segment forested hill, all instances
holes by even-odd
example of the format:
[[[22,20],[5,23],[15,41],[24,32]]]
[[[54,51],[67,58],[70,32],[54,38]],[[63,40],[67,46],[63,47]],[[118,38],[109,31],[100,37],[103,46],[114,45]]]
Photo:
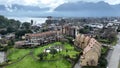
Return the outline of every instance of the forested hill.
[[[9,27],[16,29],[18,29],[20,26],[21,22],[17,20],[11,19],[9,19],[5,17],[0,15],[0,29],[5,28],[11,28]]]

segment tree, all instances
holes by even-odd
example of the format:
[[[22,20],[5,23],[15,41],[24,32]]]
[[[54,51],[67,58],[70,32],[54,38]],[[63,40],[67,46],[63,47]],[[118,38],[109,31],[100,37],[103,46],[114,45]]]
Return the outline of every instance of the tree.
[[[45,57],[49,54],[47,53],[43,53],[45,52],[41,53],[37,56],[41,59],[39,60],[43,60],[44,58]]]
[[[32,31],[30,30],[20,30],[16,32],[15,33],[16,38],[18,38],[26,34],[27,33],[32,33]]]
[[[106,59],[105,60],[105,56],[102,55],[99,60],[99,64],[100,68],[106,68],[108,63]]]
[[[26,22],[25,21],[22,25],[22,28],[25,29],[30,29],[31,25],[30,23]]]
[[[31,20],[31,25],[33,25],[33,20]]]
[[[10,33],[14,27],[14,31],[15,30],[19,29],[21,22],[17,20],[12,19],[8,19],[3,16],[0,15],[0,28],[6,28],[10,30],[8,30]],[[9,28],[10,28],[10,29],[9,29]],[[12,29],[11,29],[11,28],[12,28]]]
[[[86,34],[93,30],[93,28],[89,26],[84,26],[84,28],[80,29],[79,32],[81,33]]]
[[[8,42],[8,46],[13,46],[14,44],[14,40],[11,40]]]
[[[4,35],[8,33],[7,32],[6,30],[2,30],[1,32],[0,30],[0,34]]]
[[[7,51],[8,49],[8,47],[6,46],[2,46],[0,43],[0,51]]]
[[[7,27],[7,33],[10,33],[15,31],[15,27],[14,29],[12,26],[8,26],[10,27]]]
[[[45,53],[41,53],[37,56],[41,59],[39,60],[43,60],[44,54]]]
[[[50,52],[50,54],[53,54],[53,58],[54,56],[57,52],[57,50],[55,49],[51,49]]]

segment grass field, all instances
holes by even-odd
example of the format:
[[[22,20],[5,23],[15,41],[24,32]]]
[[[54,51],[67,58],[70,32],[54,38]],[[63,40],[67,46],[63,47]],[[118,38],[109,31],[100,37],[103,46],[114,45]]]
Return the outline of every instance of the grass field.
[[[17,49],[13,48],[9,50],[10,54],[8,54],[7,59],[11,61],[15,61],[22,57],[30,52],[30,49]]]
[[[75,52],[73,45],[72,47],[69,43],[65,43],[64,46],[65,49],[59,53],[55,54],[54,59],[53,57],[50,53],[47,57],[47,59],[51,60],[58,59],[55,61],[51,61],[47,62],[49,61],[44,61],[34,60],[31,55],[28,55],[19,62],[16,63],[5,67],[6,68],[71,68],[72,64],[66,60],[66,59],[61,56],[62,55],[70,55],[71,58],[76,58],[75,55],[80,53],[76,51]],[[8,54],[8,59],[12,61],[14,61],[21,57],[22,56],[23,56],[31,51],[29,50],[31,49],[10,49],[14,51],[9,55]],[[54,42],[56,43],[49,44],[45,46],[36,48],[33,50],[33,54],[36,58],[38,54],[42,53],[44,49],[49,47],[52,46],[58,45],[62,45],[62,43],[60,42]],[[68,51],[69,52],[66,52],[66,48]]]

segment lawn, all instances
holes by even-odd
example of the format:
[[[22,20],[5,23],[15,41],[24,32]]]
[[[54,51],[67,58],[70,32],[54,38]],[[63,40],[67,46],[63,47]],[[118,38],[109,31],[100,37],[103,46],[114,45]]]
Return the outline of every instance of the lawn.
[[[45,48],[50,48],[48,47],[53,46],[61,44],[60,42],[54,42],[56,43],[49,44],[42,47],[39,47],[34,49],[34,53],[36,56],[44,51]]]
[[[51,62],[45,62],[35,61],[32,57],[28,55],[29,56],[27,56],[21,61],[15,64],[13,64],[9,66],[5,67],[8,68],[71,68],[70,65],[71,67],[70,63],[65,60],[65,59],[57,61]]]
[[[30,49],[20,49],[12,48],[9,50],[9,54],[7,55],[7,59],[11,61],[15,61],[22,57],[30,52]]]
[[[33,56],[36,58],[38,58],[37,55],[43,52],[45,48],[47,48],[51,46],[61,45],[64,46],[64,50],[60,52],[59,51],[56,55],[55,53],[54,59],[53,56],[51,54],[47,54],[49,55],[44,59],[49,60],[54,60],[56,61],[51,61],[47,62],[49,61],[44,61],[36,60],[30,55],[28,55],[19,62],[5,67],[6,68],[71,68],[72,64],[69,62],[64,58],[63,59],[63,55],[66,56],[64,55],[68,55],[72,58],[76,58],[76,54],[79,54],[79,52],[75,51],[73,46],[72,46],[68,43],[63,44],[60,42],[54,42],[56,43],[49,44],[42,47],[35,48],[33,51]],[[8,59],[12,61],[16,60],[21,57],[24,56],[24,55],[29,53],[30,51],[30,49],[10,49],[12,50],[10,51],[14,50],[13,51],[9,56],[8,54]],[[67,53],[66,51],[67,49]]]

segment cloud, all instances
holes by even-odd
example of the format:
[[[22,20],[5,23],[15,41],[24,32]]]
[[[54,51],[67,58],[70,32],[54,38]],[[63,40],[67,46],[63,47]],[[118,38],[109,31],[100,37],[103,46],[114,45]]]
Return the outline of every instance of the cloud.
[[[47,7],[51,9],[48,11],[52,11],[57,7],[62,4],[69,1],[66,0],[0,0],[0,4],[8,5],[7,6],[7,10],[9,5],[11,7],[12,4],[27,5],[34,6],[39,6],[41,8],[46,8]]]
[[[11,11],[10,8],[12,4],[19,4],[19,5],[30,5],[30,6],[39,6],[40,8],[46,8],[47,7],[51,9],[49,11],[53,11],[55,8],[64,3],[67,3],[67,2],[78,2],[78,1],[85,1],[85,2],[98,2],[98,1],[104,1],[110,4],[119,4],[120,3],[120,0],[0,0],[0,4],[4,4],[4,5],[7,5],[7,7],[6,8]],[[8,6],[10,6],[8,7]]]
[[[13,5],[5,5],[6,10],[10,12],[12,12],[13,11],[12,6]]]
[[[118,4],[120,4],[120,0],[105,0],[105,2],[106,2],[113,5]]]

